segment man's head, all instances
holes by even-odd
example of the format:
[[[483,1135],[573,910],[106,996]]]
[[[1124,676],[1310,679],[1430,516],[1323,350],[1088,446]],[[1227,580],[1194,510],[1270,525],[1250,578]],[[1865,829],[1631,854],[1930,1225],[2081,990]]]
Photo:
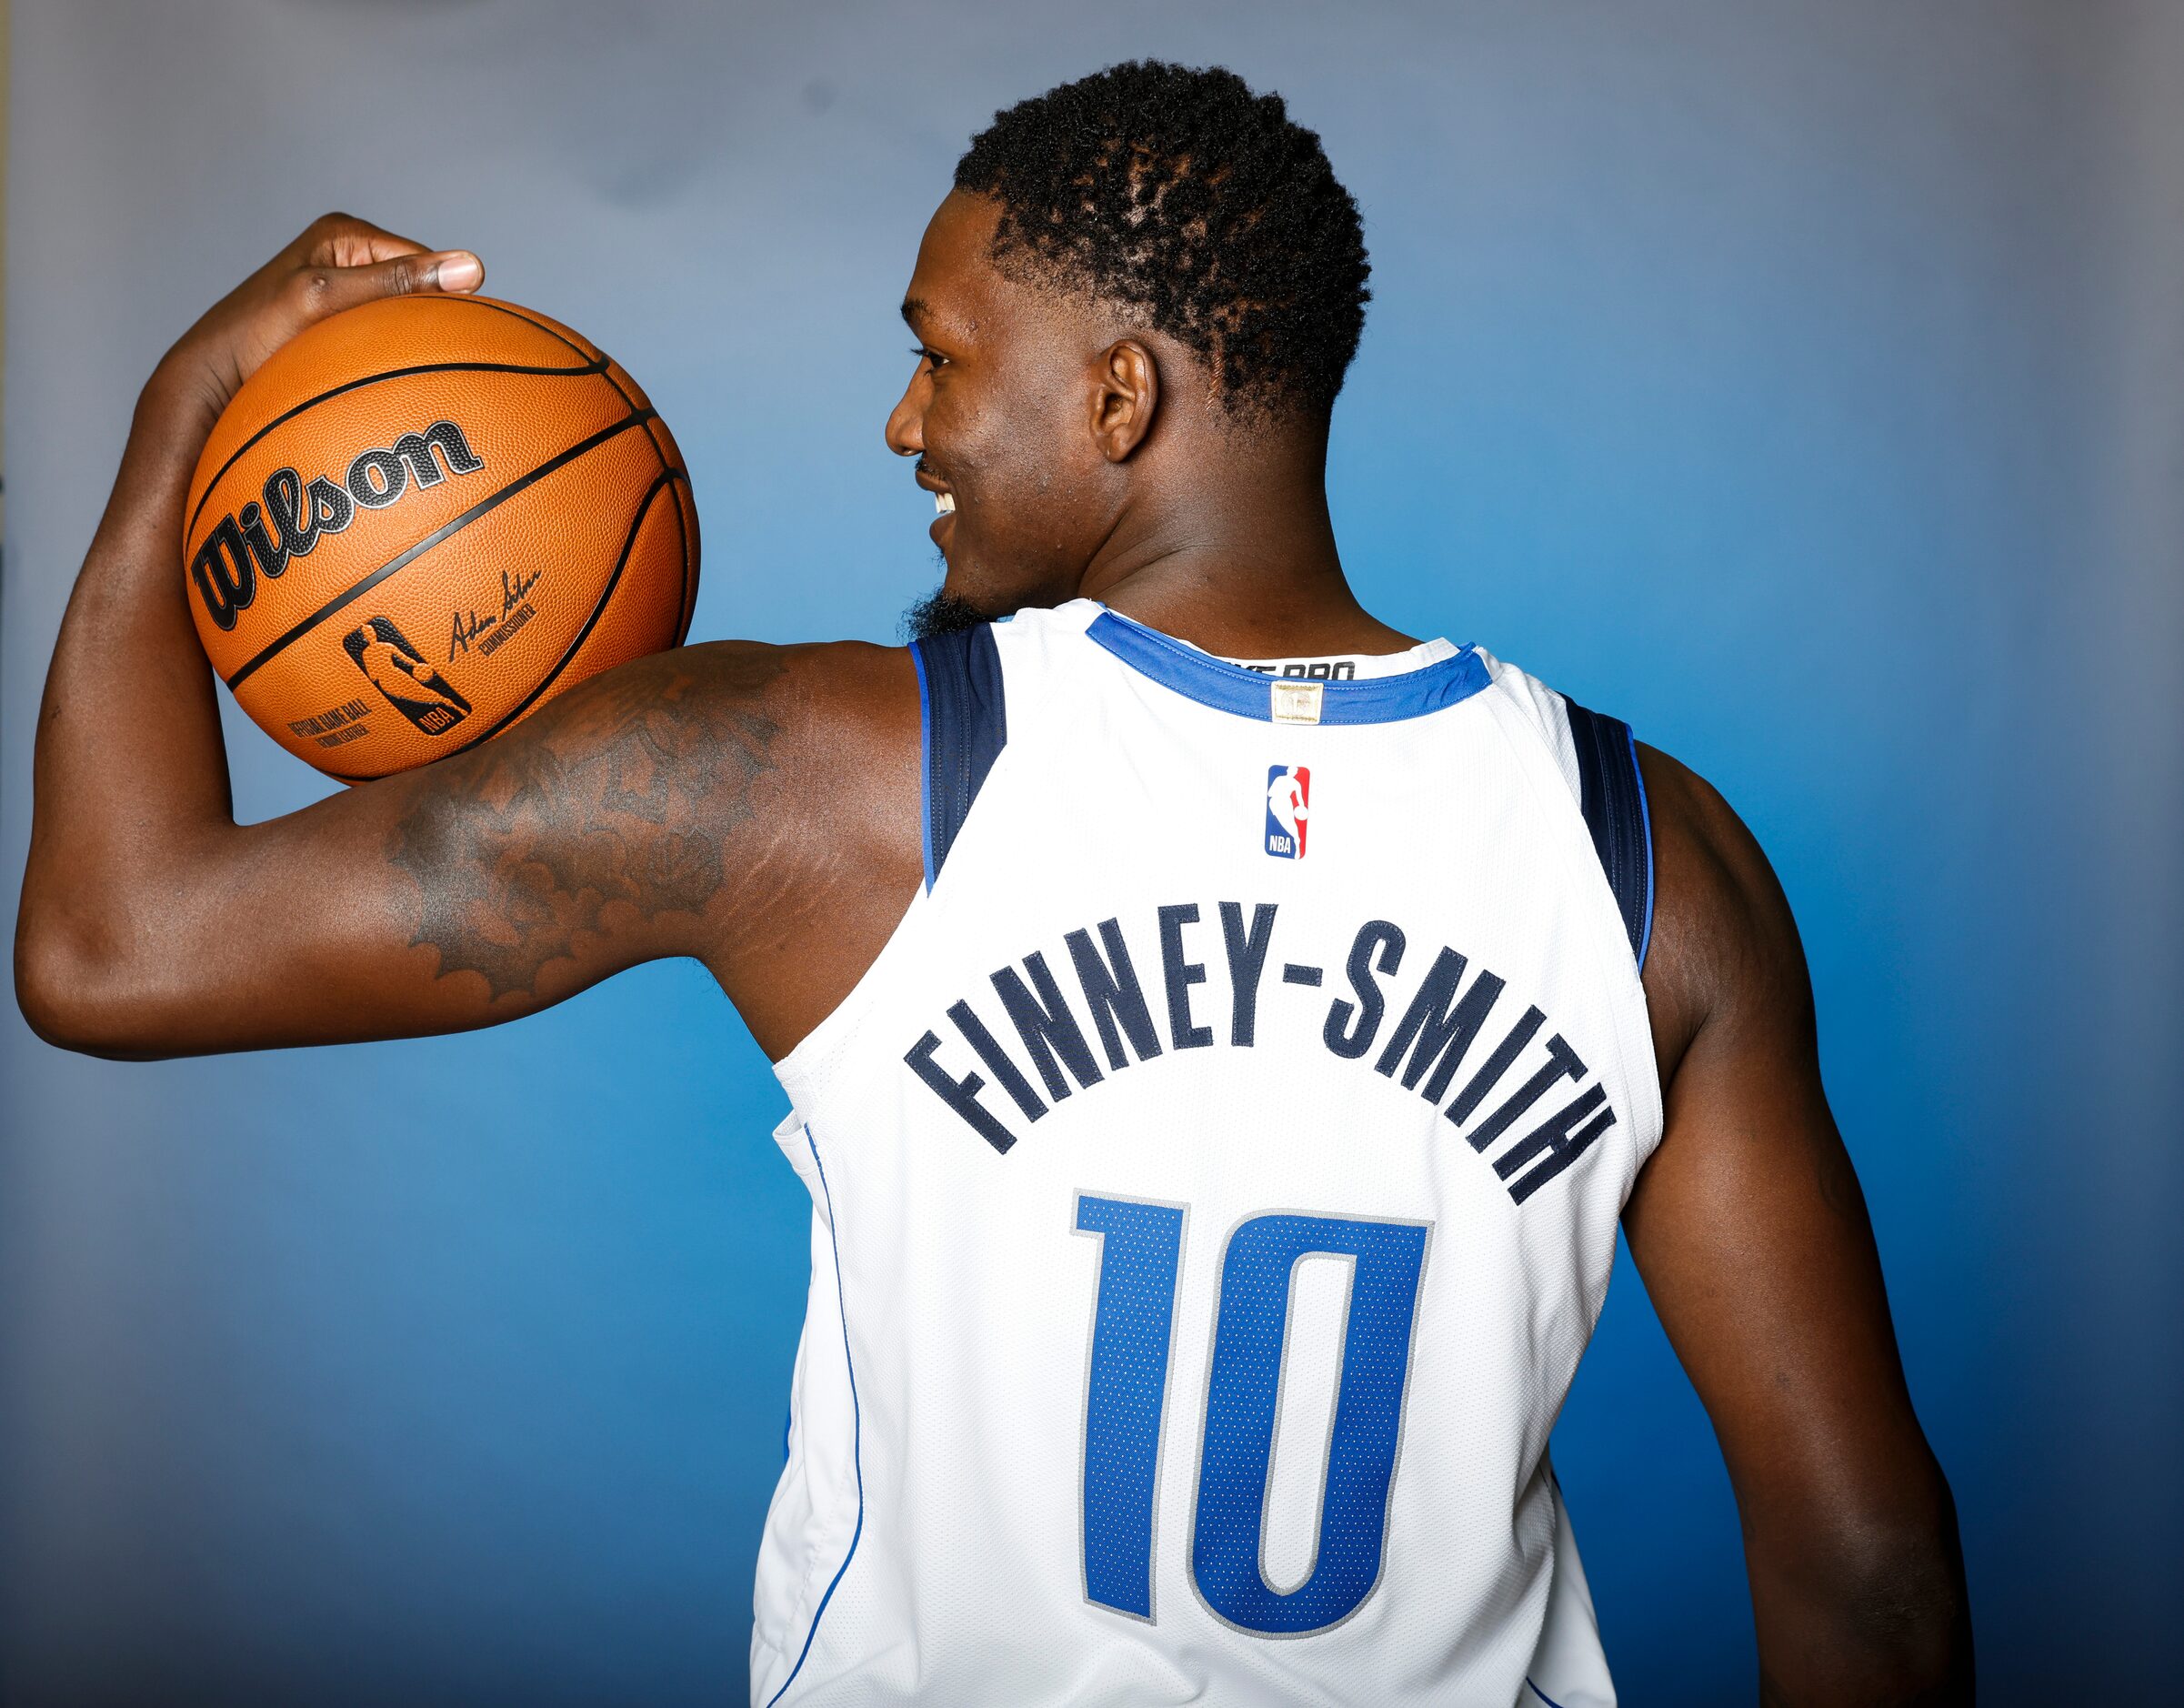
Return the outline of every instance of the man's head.
[[[919,481],[955,508],[933,525],[948,568],[942,594],[910,618],[928,629],[1077,596],[1097,555],[1172,520],[1227,468],[1270,458],[1308,465],[1316,480],[1330,410],[1362,331],[1368,268],[1356,202],[1335,178],[1317,135],[1290,122],[1279,96],[1254,95],[1232,72],[1147,62],[1121,65],[1017,104],[974,139],[923,239],[903,311],[919,342],[918,367],[887,427],[890,447],[919,457]]]

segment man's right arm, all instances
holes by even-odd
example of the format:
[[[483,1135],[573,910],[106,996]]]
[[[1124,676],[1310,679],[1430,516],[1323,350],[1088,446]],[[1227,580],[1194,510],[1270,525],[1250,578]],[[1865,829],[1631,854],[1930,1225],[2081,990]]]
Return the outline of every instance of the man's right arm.
[[[32,1027],[55,1044],[105,1055],[140,1058],[464,1030],[521,1017],[643,960],[688,954],[711,967],[769,1054],[781,1055],[846,992],[899,915],[916,879],[915,809],[916,695],[906,654],[852,644],[795,648],[716,642],[647,658],[591,679],[471,753],[340,793],[279,819],[248,827],[170,816],[157,827],[112,797],[85,800],[45,775],[67,763],[41,754],[40,797],[16,945],[17,993]],[[902,816],[871,811],[872,787],[913,804]]]
[[[692,954],[710,966],[770,1054],[781,1055],[847,990],[899,917],[917,882],[917,695],[906,652],[853,645],[779,648],[732,642],[683,648],[603,672],[471,752],[354,789],[262,825],[234,823],[213,680],[185,605],[178,542],[188,477],[220,407],[254,365],[312,319],[389,291],[440,287],[422,246],[338,216],[316,225],[191,330],[145,387],[110,504],[82,568],[57,643],[37,732],[32,838],[15,948],[18,997],[31,1025],[53,1042],[105,1055],[147,1056],[348,1040],[475,1028],[533,1011],[640,959]]]

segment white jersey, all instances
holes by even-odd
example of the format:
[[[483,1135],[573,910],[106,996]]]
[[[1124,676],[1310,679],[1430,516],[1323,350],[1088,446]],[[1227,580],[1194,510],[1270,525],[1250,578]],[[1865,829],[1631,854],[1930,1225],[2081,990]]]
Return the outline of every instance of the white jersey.
[[[814,1199],[812,1276],[786,1449],[756,1571],[753,1703],[1476,1704],[1598,1708],[1614,1699],[1575,1544],[1547,1459],[1549,1432],[1604,1300],[1620,1211],[1663,1121],[1639,969],[1650,912],[1650,849],[1629,733],[1477,649],[1434,642],[1390,658],[1240,667],[1081,600],[917,647],[926,738],[927,883],[853,992],[777,1066],[794,1108],[775,1136]]]

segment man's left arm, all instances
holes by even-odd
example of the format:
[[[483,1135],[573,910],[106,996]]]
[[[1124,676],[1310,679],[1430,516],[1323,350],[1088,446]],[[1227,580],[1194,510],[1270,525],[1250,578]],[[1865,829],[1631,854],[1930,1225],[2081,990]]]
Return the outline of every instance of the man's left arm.
[[[1809,978],[1786,899],[1757,843],[1715,791],[1684,767],[1648,748],[1641,758],[1654,825],[1658,909],[1645,981],[1664,1084],[1667,1130],[1625,1209],[1626,1237],[1657,1311],[1715,1427],[1739,1506],[1759,1654],[1763,1705],[1963,1703],[1972,1699],[1972,1637],[1950,1490],[1917,1421],[1904,1379],[1865,1202],[1822,1091]]]

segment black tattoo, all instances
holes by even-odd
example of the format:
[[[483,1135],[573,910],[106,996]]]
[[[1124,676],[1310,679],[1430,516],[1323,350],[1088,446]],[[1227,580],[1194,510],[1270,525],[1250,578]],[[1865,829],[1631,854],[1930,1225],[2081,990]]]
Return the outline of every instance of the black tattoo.
[[[603,930],[606,913],[619,903],[647,923],[671,913],[701,914],[724,884],[723,837],[753,816],[752,784],[772,767],[767,751],[780,727],[761,709],[766,688],[785,667],[773,651],[710,653],[696,667],[687,654],[664,656],[613,672],[502,738],[423,774],[390,833],[386,857],[417,881],[422,901],[413,944],[436,948],[442,978],[468,970],[485,977],[492,1001],[515,992],[535,994],[543,968],[575,954],[579,937]]]

